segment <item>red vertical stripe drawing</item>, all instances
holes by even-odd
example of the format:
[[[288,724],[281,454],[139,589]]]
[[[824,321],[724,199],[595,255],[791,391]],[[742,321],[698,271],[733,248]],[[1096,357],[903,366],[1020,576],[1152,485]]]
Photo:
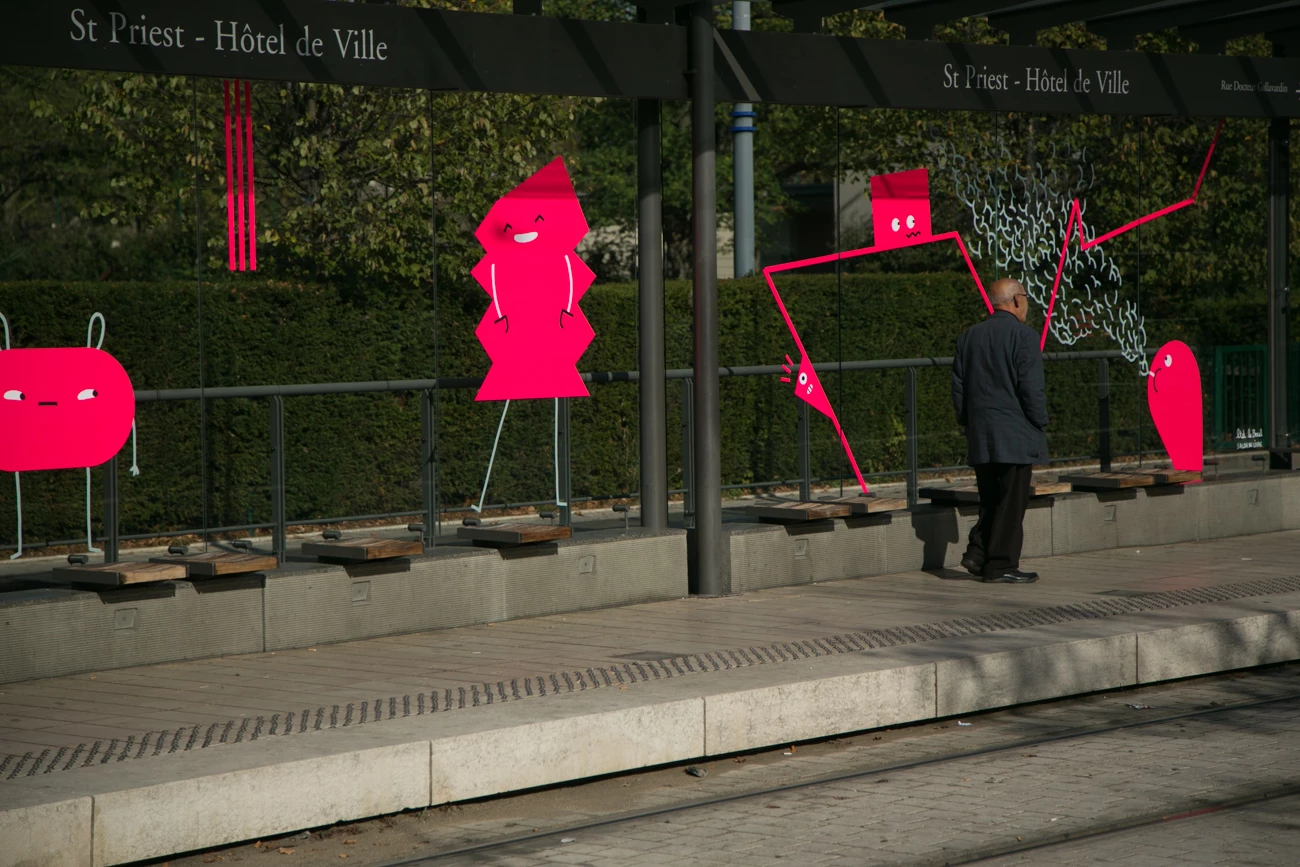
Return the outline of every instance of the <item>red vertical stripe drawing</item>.
[[[229,271],[236,271],[234,181],[233,173],[234,165],[232,155],[232,125],[230,95],[230,81],[224,81],[225,123],[225,137],[227,218],[228,234]]]
[[[242,271],[247,268],[245,242],[245,204],[243,163],[244,159],[244,145],[242,131],[241,91],[240,82],[236,79],[234,90],[234,132],[236,157],[235,164],[237,207],[237,217],[236,234],[238,250],[238,269]]]
[[[253,126],[251,114],[251,81],[245,81],[244,118],[246,141],[247,184],[248,246],[249,270],[257,270],[257,243],[255,210],[253,140]]]

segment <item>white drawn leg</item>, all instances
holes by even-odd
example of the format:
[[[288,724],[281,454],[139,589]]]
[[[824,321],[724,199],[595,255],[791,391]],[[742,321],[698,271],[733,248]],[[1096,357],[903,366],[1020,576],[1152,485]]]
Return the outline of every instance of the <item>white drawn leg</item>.
[[[481,512],[489,482],[501,433],[510,403],[508,399],[505,404],[495,437],[493,446],[479,502],[477,505],[472,505],[471,509],[476,512]]]

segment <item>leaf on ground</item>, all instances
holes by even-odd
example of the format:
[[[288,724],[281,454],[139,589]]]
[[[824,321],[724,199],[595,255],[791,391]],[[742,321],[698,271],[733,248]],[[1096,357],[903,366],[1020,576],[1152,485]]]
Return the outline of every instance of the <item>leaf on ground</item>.
[[[280,847],[278,850],[279,853],[285,855],[291,855],[295,853],[295,849],[286,847]]]

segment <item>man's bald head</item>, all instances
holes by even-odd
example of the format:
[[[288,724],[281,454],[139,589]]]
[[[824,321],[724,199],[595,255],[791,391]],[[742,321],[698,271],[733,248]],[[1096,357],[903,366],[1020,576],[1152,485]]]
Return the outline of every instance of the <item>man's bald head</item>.
[[[988,291],[990,302],[995,310],[1005,310],[1016,316],[1019,321],[1024,322],[1028,311],[1028,302],[1027,295],[1023,286],[1019,281],[1011,278],[1003,278],[992,284]]]

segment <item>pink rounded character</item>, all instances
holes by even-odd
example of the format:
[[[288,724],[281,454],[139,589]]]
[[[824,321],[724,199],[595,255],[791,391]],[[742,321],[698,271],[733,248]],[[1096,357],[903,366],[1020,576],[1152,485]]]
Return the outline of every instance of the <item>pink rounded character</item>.
[[[589,229],[562,158],[556,158],[495,203],[474,234],[487,252],[471,273],[492,299],[475,333],[492,362],[476,401],[589,396],[589,392],[575,365],[595,335],[578,302],[596,277],[574,251]]]
[[[131,432],[135,406],[133,387],[125,370],[107,351],[88,348],[11,349],[0,354],[0,472],[25,472],[90,467],[105,463],[122,448]]]
[[[1170,341],[1161,347],[1153,360],[1147,383],[1148,402],[1153,421],[1169,455],[1174,470],[1199,471],[1203,470],[1203,426],[1202,383],[1196,358],[1188,346],[1180,341]]]

